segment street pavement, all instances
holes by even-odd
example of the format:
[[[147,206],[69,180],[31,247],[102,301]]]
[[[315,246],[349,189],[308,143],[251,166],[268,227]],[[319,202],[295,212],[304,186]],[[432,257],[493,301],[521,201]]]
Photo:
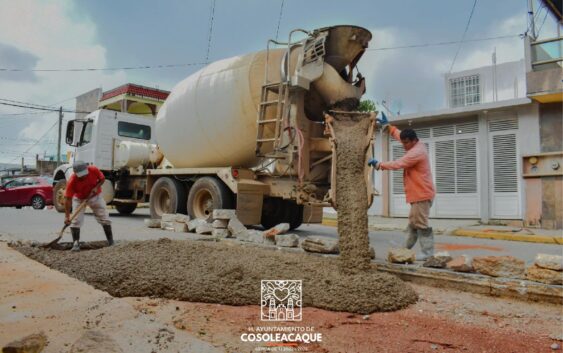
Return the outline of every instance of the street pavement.
[[[435,235],[436,251],[447,251],[453,256],[464,254],[475,256],[494,255],[492,256],[511,255],[524,260],[528,263],[532,263],[536,254],[541,253],[563,255],[563,246],[559,245],[498,240],[484,239],[443,235]],[[55,238],[63,225],[63,214],[57,213],[54,209],[36,210],[29,208],[18,209],[12,208],[0,208],[0,241],[14,239],[47,242]],[[164,238],[177,239],[185,239],[185,233],[178,233],[145,227],[144,219],[149,217],[149,210],[145,208],[137,209],[134,214],[125,216],[118,214],[114,209],[110,210],[110,217],[113,223],[114,234],[115,240],[144,240]],[[401,247],[406,237],[406,233],[396,230],[392,231],[371,231],[369,235],[371,245],[375,248],[377,260],[385,260],[388,248]],[[105,240],[102,227],[96,223],[92,213],[87,210],[85,221],[81,234],[81,241]],[[335,227],[314,224],[308,225],[304,223],[295,233],[302,237],[310,235],[320,235],[332,237],[337,237],[337,231]],[[71,237],[67,229],[62,241],[70,241]],[[419,250],[417,245],[414,250]]]

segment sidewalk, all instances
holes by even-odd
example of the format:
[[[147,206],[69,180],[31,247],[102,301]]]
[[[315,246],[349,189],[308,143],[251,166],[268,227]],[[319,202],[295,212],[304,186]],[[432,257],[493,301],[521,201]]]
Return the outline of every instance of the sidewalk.
[[[532,228],[521,228],[508,226],[490,225],[482,225],[479,220],[473,219],[430,219],[430,223],[436,235],[447,235],[478,238],[527,242],[551,244],[559,244],[563,245],[563,230],[552,230]],[[369,229],[373,231],[405,231],[408,224],[408,218],[399,218],[375,216],[369,216]],[[323,225],[336,227],[337,223],[335,213],[329,213],[325,212],[323,216]]]

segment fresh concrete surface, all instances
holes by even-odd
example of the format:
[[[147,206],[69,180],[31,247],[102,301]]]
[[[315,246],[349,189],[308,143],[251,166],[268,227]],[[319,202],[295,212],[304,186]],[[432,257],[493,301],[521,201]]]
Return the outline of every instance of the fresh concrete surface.
[[[559,245],[536,243],[530,243],[441,235],[437,235],[435,240],[436,244],[436,251],[448,251],[452,256],[467,254],[472,256],[491,255],[510,255],[523,259],[528,263],[532,263],[537,253],[543,253],[561,255],[563,251],[563,247]],[[35,240],[41,242],[46,242],[55,238],[63,225],[63,215],[53,210],[35,210],[26,208],[18,210],[14,208],[0,208],[0,240],[5,239]],[[156,239],[165,237],[173,239],[185,239],[188,233],[177,233],[151,228],[147,228],[144,224],[144,219],[149,217],[148,209],[137,209],[133,215],[121,216],[114,210],[110,210],[110,217],[113,223],[115,240],[139,240]],[[401,247],[407,235],[402,231],[394,230],[392,231],[370,231],[370,241],[376,252],[376,259],[385,260],[388,249],[392,247]],[[80,240],[89,241],[105,239],[102,227],[97,224],[92,214],[87,212]],[[337,238],[337,228],[321,225],[305,225],[293,232],[302,237],[310,235],[324,235]],[[67,230],[62,241],[70,241],[70,235]],[[417,245],[414,250],[419,250]]]
[[[160,352],[219,352],[223,351],[191,335],[187,331],[177,329],[171,323],[157,321],[151,316],[137,309],[125,299],[115,298],[104,292],[93,288],[85,283],[48,268],[38,262],[32,261],[15,250],[8,247],[6,243],[0,243],[0,320],[0,347],[30,334],[44,332],[48,340],[48,344],[42,352],[47,353],[68,352],[73,344],[86,331],[102,332],[116,342],[123,352],[137,352],[141,353]]]

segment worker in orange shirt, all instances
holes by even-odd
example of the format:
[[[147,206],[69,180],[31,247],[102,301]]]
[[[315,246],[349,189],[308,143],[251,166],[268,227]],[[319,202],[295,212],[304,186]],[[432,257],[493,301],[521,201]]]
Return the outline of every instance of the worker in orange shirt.
[[[395,170],[404,169],[403,173],[404,191],[406,196],[406,200],[411,206],[409,214],[408,237],[405,244],[405,248],[412,249],[418,240],[420,240],[421,253],[416,256],[417,260],[425,260],[434,255],[434,241],[433,230],[428,224],[429,213],[435,196],[435,192],[428,153],[424,143],[420,142],[414,130],[410,129],[400,130],[394,126],[390,125],[383,111],[381,118],[376,120],[381,124],[383,130],[388,129],[392,137],[401,142],[406,152],[404,156],[396,161],[380,162],[375,159],[370,159],[367,164],[378,170]]]
[[[101,194],[101,189],[100,185],[104,182],[105,178],[103,174],[96,166],[87,164],[81,161],[75,161],[73,165],[73,172],[67,183],[65,193],[65,224],[70,224],[73,241],[72,251],[80,251],[80,229],[83,223],[84,217],[84,210],[83,208],[71,223],[70,218],[70,213],[71,207],[76,210],[85,199],[87,204],[92,210],[97,221],[102,225],[109,246],[114,244],[111,224],[104,199]]]

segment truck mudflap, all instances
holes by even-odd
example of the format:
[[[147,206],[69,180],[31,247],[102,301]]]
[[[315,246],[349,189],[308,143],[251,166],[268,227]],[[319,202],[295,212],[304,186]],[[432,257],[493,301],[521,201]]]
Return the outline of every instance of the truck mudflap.
[[[237,206],[236,211],[238,219],[244,224],[260,224],[261,222],[262,210],[264,195],[268,193],[269,189],[268,185],[254,180],[248,180],[242,179],[237,184]]]

